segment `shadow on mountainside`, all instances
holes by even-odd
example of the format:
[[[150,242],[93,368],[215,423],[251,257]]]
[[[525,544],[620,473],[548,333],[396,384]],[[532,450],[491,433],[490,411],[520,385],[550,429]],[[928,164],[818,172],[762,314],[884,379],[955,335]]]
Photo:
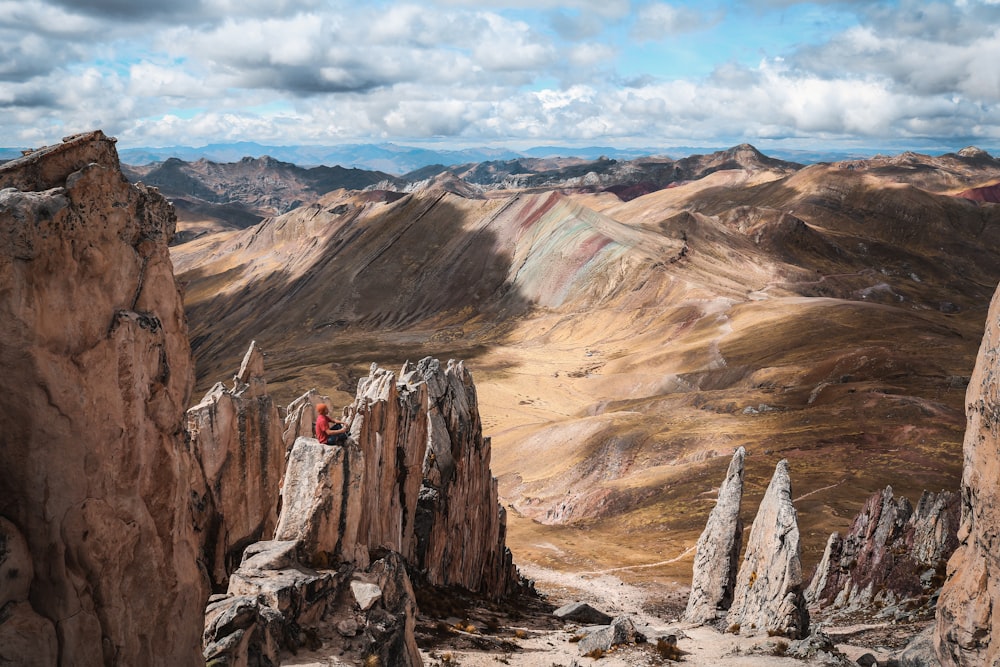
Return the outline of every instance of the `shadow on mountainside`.
[[[425,356],[474,358],[504,337],[505,328],[497,324],[517,317],[531,306],[508,279],[511,257],[493,230],[480,223],[485,202],[460,200],[440,193],[413,194],[396,201],[371,202],[372,193],[353,193],[332,203],[327,199],[247,230],[231,244],[178,276],[187,291],[186,307],[200,390],[235,366],[251,340],[256,340],[268,354],[268,373],[274,394],[284,401],[312,387],[352,393],[355,382],[373,361],[390,366]]]

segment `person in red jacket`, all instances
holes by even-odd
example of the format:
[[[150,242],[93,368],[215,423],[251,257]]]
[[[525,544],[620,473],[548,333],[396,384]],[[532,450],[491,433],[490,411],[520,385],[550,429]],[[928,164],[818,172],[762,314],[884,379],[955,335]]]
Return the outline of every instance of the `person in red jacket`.
[[[320,443],[331,445],[339,445],[344,443],[347,439],[348,424],[344,421],[336,418],[329,417],[329,410],[326,404],[321,403],[316,406],[317,416],[315,425],[316,437]]]

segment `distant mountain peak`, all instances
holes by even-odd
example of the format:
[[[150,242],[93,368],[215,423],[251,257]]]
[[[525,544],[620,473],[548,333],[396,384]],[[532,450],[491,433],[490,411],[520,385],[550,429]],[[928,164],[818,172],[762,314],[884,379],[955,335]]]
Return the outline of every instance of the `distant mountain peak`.
[[[968,146],[958,151],[957,154],[962,157],[969,158],[991,158],[992,156],[986,151],[974,146]]]

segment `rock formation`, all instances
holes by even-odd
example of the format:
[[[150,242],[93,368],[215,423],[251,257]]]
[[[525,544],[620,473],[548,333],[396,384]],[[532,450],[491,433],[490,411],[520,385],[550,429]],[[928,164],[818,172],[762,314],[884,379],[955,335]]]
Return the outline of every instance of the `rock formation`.
[[[497,484],[490,472],[490,443],[482,434],[473,379],[461,362],[450,362],[444,369],[438,361],[426,358],[417,364],[406,364],[398,381],[394,373],[373,365],[368,377],[359,382],[356,401],[347,409],[351,437],[347,447],[319,447],[312,438],[299,438],[291,451],[283,496],[284,509],[275,537],[303,541],[307,555],[322,554],[327,561],[347,561],[366,568],[372,550],[397,551],[434,586],[454,585],[493,597],[507,596],[518,581],[506,544],[505,513],[497,501]]]
[[[743,561],[740,568],[733,602],[726,619],[727,625],[745,635],[766,634],[779,634],[792,639],[806,637],[809,622],[802,591],[801,549],[796,514],[791,498],[791,487],[787,460],[782,460],[777,465],[751,528]]]
[[[183,309],[167,248],[176,222],[168,202],[143,185],[130,185],[120,172],[114,141],[97,132],[79,135],[0,166],[0,436],[0,507],[7,544],[17,543],[18,583],[2,596],[17,615],[0,614],[3,658],[18,664],[49,664],[54,635],[61,664],[186,665],[197,663],[208,584],[197,564],[203,541],[194,526],[204,525],[206,496],[201,470],[185,443],[183,413],[190,401],[193,373]],[[20,646],[6,639],[13,633],[28,632],[29,654],[11,655]],[[23,591],[33,570],[29,599]]]
[[[277,407],[267,394],[262,351],[252,342],[230,389],[218,382],[198,404],[187,411],[187,426],[193,450],[203,466],[214,511],[206,547],[213,584],[221,588],[226,585],[228,575],[239,565],[246,545],[272,537],[277,518],[277,502],[285,461],[282,421]]]
[[[298,562],[298,545],[294,542],[271,541],[257,543],[248,548],[243,562],[231,578],[227,596],[214,596],[206,612],[204,660],[232,666],[281,664],[281,650],[296,650],[305,646],[336,642],[341,656],[352,664],[375,664],[405,667],[421,665],[422,661],[414,637],[416,604],[405,566],[398,554],[390,552],[363,571],[350,567],[334,570],[314,570]]]
[[[228,597],[213,601],[206,627],[206,660],[222,657],[237,665],[250,653],[268,655],[283,648],[294,648],[302,628],[337,625],[339,646],[359,659],[376,653],[386,665],[420,665],[413,637],[414,596],[406,571],[409,567],[431,586],[456,586],[493,598],[506,597],[520,583],[505,542],[505,519],[490,470],[490,443],[482,435],[473,380],[460,361],[443,367],[433,358],[405,366],[399,376],[373,365],[370,374],[359,383],[356,401],[345,411],[351,434],[345,446],[327,446],[306,435],[297,437],[288,456],[274,541],[254,544],[247,548],[242,565],[230,578]],[[301,432],[313,402],[308,393],[289,407],[286,434]],[[344,603],[348,586],[354,596]]]
[[[993,613],[1000,603],[1000,291],[994,294],[986,322],[986,328],[966,397],[967,427],[963,446],[964,460],[961,493],[961,522],[958,532],[959,544],[948,564],[948,578],[942,590],[937,608],[934,642],[938,658],[943,665],[989,665],[1000,661],[1000,641],[994,642],[993,637],[1000,637],[1000,614]]]
[[[315,408],[319,403],[331,404],[330,398],[319,394],[315,389],[311,389],[287,406],[282,437],[286,450],[286,454],[290,452],[296,439],[301,436],[314,437],[314,426],[317,414]]]
[[[684,617],[686,623],[703,623],[713,621],[729,608],[733,600],[733,594],[742,543],[743,525],[739,515],[742,498],[745,451],[744,447],[739,447],[734,454],[729,466],[726,477],[720,488],[716,505],[710,513],[706,526],[697,543],[691,588]]]
[[[923,493],[915,511],[905,498],[894,499],[892,488],[888,486],[884,491],[873,494],[853,522],[846,536],[831,535],[820,564],[805,594],[807,602],[819,608],[849,612],[875,608],[883,614],[894,610],[901,614],[911,615],[921,604],[933,610],[932,596],[941,585],[946,562],[957,544],[958,496],[952,492]],[[907,611],[897,607],[902,601],[908,601]]]

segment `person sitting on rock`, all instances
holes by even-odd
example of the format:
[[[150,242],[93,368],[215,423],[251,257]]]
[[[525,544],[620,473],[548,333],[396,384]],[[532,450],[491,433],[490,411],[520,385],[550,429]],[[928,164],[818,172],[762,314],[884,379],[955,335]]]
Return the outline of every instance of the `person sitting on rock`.
[[[316,406],[317,416],[315,425],[316,437],[319,442],[328,445],[342,445],[347,439],[348,424],[344,421],[339,419],[330,417],[328,405],[321,403]]]

